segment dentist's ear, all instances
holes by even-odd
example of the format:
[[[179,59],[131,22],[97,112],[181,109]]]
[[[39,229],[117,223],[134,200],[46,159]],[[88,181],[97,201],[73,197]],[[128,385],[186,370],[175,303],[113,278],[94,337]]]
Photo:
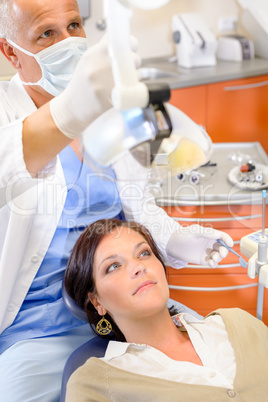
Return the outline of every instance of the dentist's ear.
[[[11,64],[13,68],[17,69],[20,67],[20,63],[16,53],[16,49],[13,48],[4,38],[0,38],[0,50],[2,53]]]
[[[88,296],[91,302],[97,311],[100,316],[104,316],[107,312],[107,311],[101,304],[98,299],[98,296],[96,295],[88,294]]]

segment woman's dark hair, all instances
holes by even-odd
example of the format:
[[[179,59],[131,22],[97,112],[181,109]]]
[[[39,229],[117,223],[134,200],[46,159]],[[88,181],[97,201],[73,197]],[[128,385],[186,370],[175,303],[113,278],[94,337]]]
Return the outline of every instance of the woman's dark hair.
[[[101,318],[97,311],[89,299],[95,291],[95,285],[93,275],[93,267],[95,252],[102,239],[117,227],[127,228],[133,230],[141,235],[149,245],[156,258],[160,261],[166,273],[164,260],[149,231],[143,226],[135,222],[128,222],[116,219],[102,219],[91,224],[81,235],[75,244],[68,261],[64,279],[65,283],[65,287],[68,294],[77,304],[85,310],[90,325],[93,331],[99,336],[95,328]],[[104,317],[111,323],[115,337],[121,341],[126,341],[124,336],[108,312]],[[172,314],[177,312],[172,311]]]

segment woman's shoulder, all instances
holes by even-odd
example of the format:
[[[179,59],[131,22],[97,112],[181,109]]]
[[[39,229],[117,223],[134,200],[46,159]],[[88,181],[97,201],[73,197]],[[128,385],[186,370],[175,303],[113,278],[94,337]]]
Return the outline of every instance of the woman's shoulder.
[[[225,308],[221,309],[218,309],[209,314],[207,317],[215,315],[220,315],[226,325],[230,325],[234,324],[236,325],[240,325],[243,327],[253,327],[259,330],[261,329],[267,332],[267,327],[262,321],[243,309],[237,308]]]

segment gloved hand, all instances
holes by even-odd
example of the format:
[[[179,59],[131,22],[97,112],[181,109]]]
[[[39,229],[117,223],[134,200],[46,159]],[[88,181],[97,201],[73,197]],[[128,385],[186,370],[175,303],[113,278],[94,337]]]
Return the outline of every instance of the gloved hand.
[[[80,135],[86,128],[93,121],[112,106],[110,98],[112,89],[114,85],[110,59],[108,53],[107,37],[105,35],[99,43],[92,47],[83,55],[76,68],[72,78],[66,89],[59,95],[50,102],[50,111],[53,119],[59,130],[69,138],[74,139]],[[130,36],[130,45],[133,53],[133,57],[136,68],[140,66],[141,60],[137,52],[137,40]]]
[[[233,247],[233,240],[227,233],[195,224],[187,227],[179,227],[171,236],[166,247],[167,254],[173,257],[190,262],[195,264],[206,265],[212,268],[215,268],[221,260],[227,256],[228,250],[219,244],[216,240],[221,238],[228,246]]]

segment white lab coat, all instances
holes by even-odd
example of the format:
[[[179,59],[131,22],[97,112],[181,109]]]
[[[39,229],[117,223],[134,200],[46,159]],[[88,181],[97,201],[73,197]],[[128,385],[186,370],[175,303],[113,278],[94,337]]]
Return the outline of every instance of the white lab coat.
[[[0,159],[1,163],[0,186],[0,222],[1,226],[0,233],[0,333],[6,328],[12,324],[46,253],[55,231],[64,206],[66,195],[66,187],[64,175],[59,158],[56,158],[46,166],[37,178],[32,179],[26,168],[23,157],[22,138],[22,122],[25,117],[37,109],[22,85],[19,79],[16,75],[10,82],[0,82],[0,127]],[[165,226],[165,230],[161,231],[154,236],[168,261],[168,257],[165,253],[165,247],[175,227],[174,221],[165,214],[163,210],[154,205],[154,211],[145,222],[146,218],[143,213],[141,218],[144,223],[154,223],[159,220],[159,228]],[[169,259],[173,266],[179,267],[184,266],[184,262]],[[167,225],[167,219],[171,224]]]
[[[22,119],[37,109],[16,75],[9,83],[4,82],[0,84],[0,125],[5,127],[0,128],[0,159],[1,163],[0,188],[0,222],[1,226],[0,233],[0,333],[13,322],[45,255],[53,236],[64,205],[66,194],[65,178],[58,158],[52,161],[40,174],[38,178],[32,179],[26,169],[23,157],[22,140]]]

